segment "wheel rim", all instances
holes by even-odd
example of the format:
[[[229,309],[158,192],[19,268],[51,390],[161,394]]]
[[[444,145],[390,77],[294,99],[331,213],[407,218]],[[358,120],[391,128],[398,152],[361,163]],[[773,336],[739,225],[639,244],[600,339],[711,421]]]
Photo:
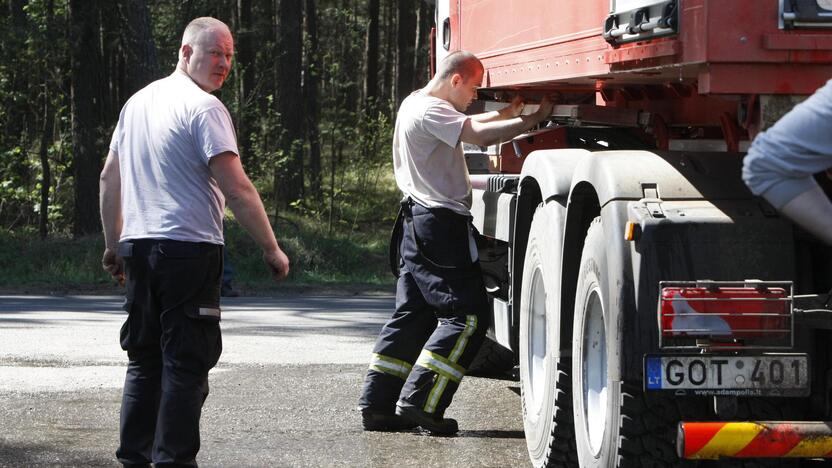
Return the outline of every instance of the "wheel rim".
[[[603,308],[599,292],[596,287],[590,293],[585,304],[582,363],[582,370],[584,410],[586,429],[590,447],[593,453],[597,455],[600,451],[601,445],[606,428],[608,407],[607,406],[607,363],[606,340],[603,313]]]
[[[546,377],[545,372],[547,363],[546,346],[547,339],[546,306],[546,293],[542,274],[539,267],[534,271],[529,298],[530,302],[529,317],[529,337],[527,341],[528,371],[529,391],[525,393],[527,407],[533,408],[532,414],[538,414],[543,402],[544,388],[546,384]]]

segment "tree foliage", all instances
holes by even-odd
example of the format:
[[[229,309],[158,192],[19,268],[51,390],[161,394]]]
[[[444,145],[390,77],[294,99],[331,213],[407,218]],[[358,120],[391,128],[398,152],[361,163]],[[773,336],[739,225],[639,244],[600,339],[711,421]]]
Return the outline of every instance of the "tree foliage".
[[[231,77],[217,94],[233,115],[244,165],[273,211],[289,209],[310,216],[333,229],[353,229],[392,217],[390,202],[397,192],[391,187],[389,147],[393,113],[398,101],[427,80],[427,34],[430,24],[429,6],[420,1],[370,0],[38,0],[6,0],[0,3],[0,230],[35,235],[86,235],[98,231],[98,176],[120,108],[131,94],[151,81],[174,71],[181,34],[188,21],[199,16],[214,16],[228,23],[236,39],[236,57]]]

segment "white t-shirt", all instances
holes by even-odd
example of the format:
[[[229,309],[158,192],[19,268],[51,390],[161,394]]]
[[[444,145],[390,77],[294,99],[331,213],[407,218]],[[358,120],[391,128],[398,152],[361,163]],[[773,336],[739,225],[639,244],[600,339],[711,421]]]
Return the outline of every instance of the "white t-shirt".
[[[235,134],[230,115],[224,105],[214,96],[202,90],[184,73],[177,71],[168,77],[155,81],[133,95],[123,107],[109,147],[118,156],[121,180],[121,201],[123,224],[120,240],[148,238],[162,238],[185,241],[223,244],[222,220],[225,200],[209,168],[209,158],[225,152],[239,154]]]
[[[398,185],[404,194],[426,207],[444,207],[466,216],[470,214],[471,200],[471,185],[462,147],[459,139],[464,123],[468,117],[454,108],[448,101],[425,94],[422,89],[405,98],[400,107],[395,126],[392,146],[395,176]]]

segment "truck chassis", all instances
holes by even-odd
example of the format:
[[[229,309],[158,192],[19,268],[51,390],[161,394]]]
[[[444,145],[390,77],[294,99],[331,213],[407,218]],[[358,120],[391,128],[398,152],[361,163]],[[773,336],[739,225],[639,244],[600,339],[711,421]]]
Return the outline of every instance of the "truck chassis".
[[[596,0],[476,0],[437,1],[436,55],[463,48],[477,54],[486,68],[481,96],[488,107],[520,92],[530,101],[554,92],[560,99],[549,126],[492,148],[474,148],[468,155],[474,189],[473,217],[480,232],[480,256],[493,303],[493,340],[512,352],[518,366],[528,451],[534,466],[683,466],[699,459],[786,457],[823,458],[832,454],[832,431],[819,422],[832,420],[832,352],[827,345],[832,327],[830,249],[794,226],[746,189],[740,178],[742,154],[755,134],[832,76],[832,6],[824,0]]]

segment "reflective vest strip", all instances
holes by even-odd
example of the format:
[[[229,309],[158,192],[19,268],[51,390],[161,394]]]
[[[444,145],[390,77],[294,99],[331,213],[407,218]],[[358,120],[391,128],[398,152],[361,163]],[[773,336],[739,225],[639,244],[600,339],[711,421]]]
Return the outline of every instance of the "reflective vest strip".
[[[438,404],[439,400],[443,394],[449,380],[446,376],[440,375],[437,380],[427,399],[424,409],[424,411],[430,414],[434,413]]]
[[[374,353],[369,367],[380,372],[389,374],[406,380],[412,368],[410,364],[404,361],[394,358]]]
[[[427,350],[423,350],[415,364],[432,370],[438,374],[443,375],[456,382],[460,382],[465,373],[465,369],[449,361],[445,358]]]
[[[449,360],[454,363],[457,362],[464,351],[471,335],[476,331],[478,322],[477,321],[477,315],[468,315],[466,318],[466,323],[465,328],[458,339],[456,344],[449,355]]]

